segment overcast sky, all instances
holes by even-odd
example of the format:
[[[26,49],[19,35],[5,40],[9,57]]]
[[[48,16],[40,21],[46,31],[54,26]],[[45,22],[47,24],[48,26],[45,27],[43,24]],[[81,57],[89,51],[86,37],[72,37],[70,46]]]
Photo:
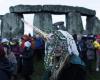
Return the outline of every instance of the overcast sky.
[[[100,20],[100,0],[0,0],[0,15],[2,15],[9,12],[9,8],[10,6],[14,6],[19,4],[30,5],[40,5],[38,4],[42,5],[46,4],[50,4],[57,5],[55,4],[64,5],[74,6],[85,7],[91,9],[96,10],[96,15]],[[59,16],[59,19],[57,16],[53,16],[53,23],[57,21],[57,20],[62,21],[60,20],[64,20],[64,14],[63,16]],[[32,23],[33,18],[31,17],[34,15],[24,15],[24,16],[26,20],[30,20],[31,25]],[[27,30],[26,33],[30,31],[31,30]]]

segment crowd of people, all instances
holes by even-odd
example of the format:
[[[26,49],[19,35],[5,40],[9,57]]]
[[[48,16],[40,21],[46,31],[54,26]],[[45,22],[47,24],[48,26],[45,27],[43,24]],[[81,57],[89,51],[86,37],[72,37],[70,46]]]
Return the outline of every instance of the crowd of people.
[[[11,38],[13,39],[2,38],[0,41],[0,80],[19,80],[19,78],[23,80],[30,80],[32,79],[31,75],[33,74],[34,70],[34,60],[33,62],[34,56],[38,59],[36,60],[42,60],[46,59],[43,57],[46,55],[45,52],[45,41],[44,37],[38,34],[34,35],[36,36],[31,36],[30,34],[28,35],[24,35],[20,38]],[[100,35],[78,35],[74,34],[73,37],[76,44],[80,59],[84,62],[85,68],[83,69],[90,72],[90,73],[94,71],[92,65],[95,60],[96,62],[95,70],[98,72],[99,71],[100,61]],[[67,74],[72,74],[71,71],[77,72],[77,70],[81,70],[82,68],[79,69],[76,64],[70,64],[74,67],[69,68],[66,70],[65,69],[67,68],[64,68],[64,71],[66,71],[66,73]],[[64,80],[59,78],[59,79],[56,80]],[[71,72],[68,73],[68,69]],[[64,73],[63,76],[64,74],[66,78],[66,76]],[[81,78],[84,80],[86,79]],[[64,65],[67,66],[69,65]],[[46,66],[45,64],[44,66]],[[83,72],[82,74],[84,74]],[[70,78],[69,80],[71,80]]]
[[[80,35],[74,34],[73,37],[76,44],[77,49],[79,53],[79,54],[77,57],[74,53],[74,55],[72,54],[76,51],[73,52],[71,49],[72,53],[70,56],[70,59],[69,64],[65,63],[65,66],[64,64],[62,71],[61,69],[59,76],[58,74],[57,80],[87,80],[88,77],[86,76],[89,74],[91,74],[95,72],[99,72],[100,68],[100,37],[99,33],[98,35],[84,35],[78,34]],[[71,46],[71,48],[75,49],[76,48]]]
[[[99,66],[100,62],[100,35],[99,34],[97,35],[85,35],[81,36],[79,35],[75,35],[73,36],[76,42],[77,48],[80,54],[81,55],[79,55],[81,59],[85,62],[86,68],[90,73],[94,71],[93,65],[96,60],[95,72],[96,70],[98,73],[99,69],[100,65]]]
[[[0,42],[0,80],[21,80],[19,79],[26,80],[31,80],[31,76],[34,71],[33,66],[34,68],[34,63],[33,63],[34,61],[33,60],[34,56],[39,56],[36,58],[40,59],[41,58],[42,60],[44,53],[44,42],[43,38],[39,35],[38,34],[33,37],[29,34],[30,35],[24,35],[20,38],[11,38],[13,39],[2,38]]]

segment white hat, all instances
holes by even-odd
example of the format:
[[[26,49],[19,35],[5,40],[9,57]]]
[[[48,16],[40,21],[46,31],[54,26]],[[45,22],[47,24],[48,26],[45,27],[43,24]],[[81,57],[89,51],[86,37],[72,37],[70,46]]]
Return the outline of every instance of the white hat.
[[[9,42],[9,40],[5,38],[3,38],[1,42],[4,43],[5,42]]]
[[[24,43],[25,47],[29,47],[27,48],[31,47],[31,43],[28,41],[27,41]]]

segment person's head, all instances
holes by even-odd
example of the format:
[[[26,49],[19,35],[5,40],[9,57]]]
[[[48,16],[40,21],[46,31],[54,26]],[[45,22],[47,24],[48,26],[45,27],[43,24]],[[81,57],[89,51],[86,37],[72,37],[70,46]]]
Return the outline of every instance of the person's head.
[[[36,38],[39,38],[41,36],[38,34],[36,34]]]
[[[3,38],[1,42],[2,45],[5,46],[5,47],[9,45],[9,40],[5,38]]]
[[[96,41],[100,42],[100,35],[97,35],[96,37]]]
[[[30,48],[31,47],[31,43],[28,41],[27,40],[24,44],[24,45],[26,48]]]
[[[9,42],[9,40],[5,38],[4,38],[0,41],[3,43]]]
[[[16,38],[12,40],[12,43],[14,46],[19,45],[18,38],[17,40]]]
[[[31,37],[31,34],[29,32],[28,36]]]
[[[26,35],[24,35],[20,38],[25,41],[29,40],[29,36],[25,34]]]

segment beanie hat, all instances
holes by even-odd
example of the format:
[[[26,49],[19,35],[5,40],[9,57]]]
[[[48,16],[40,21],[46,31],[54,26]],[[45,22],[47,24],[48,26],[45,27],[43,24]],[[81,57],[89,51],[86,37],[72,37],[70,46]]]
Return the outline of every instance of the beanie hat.
[[[1,42],[3,43],[6,42],[10,42],[5,38],[3,39],[2,40]]]
[[[27,40],[24,44],[24,46],[29,48],[30,46],[31,48],[31,43],[28,41]]]

